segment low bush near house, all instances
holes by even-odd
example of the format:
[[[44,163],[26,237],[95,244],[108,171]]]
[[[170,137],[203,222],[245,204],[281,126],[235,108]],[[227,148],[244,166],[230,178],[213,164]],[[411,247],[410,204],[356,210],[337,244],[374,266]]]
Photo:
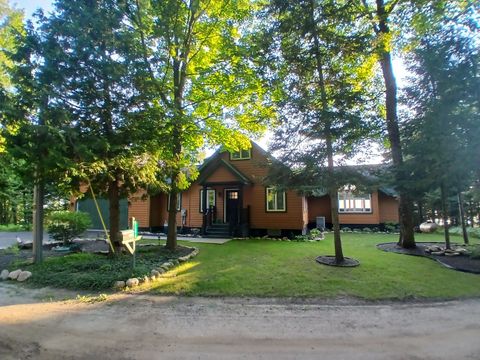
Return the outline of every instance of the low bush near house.
[[[73,239],[75,237],[86,231],[89,226],[91,226],[91,220],[89,214],[82,212],[56,211],[50,214],[47,220],[47,230],[50,236],[57,241],[62,241],[66,245],[70,243]]]

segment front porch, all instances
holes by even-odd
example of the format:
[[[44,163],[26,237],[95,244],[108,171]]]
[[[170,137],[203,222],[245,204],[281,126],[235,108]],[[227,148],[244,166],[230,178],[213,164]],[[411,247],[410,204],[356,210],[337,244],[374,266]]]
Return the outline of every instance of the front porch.
[[[201,198],[200,202],[201,206],[202,219],[201,236],[206,237],[219,238],[236,236],[245,237],[249,235],[250,221],[250,206],[246,205],[245,196],[245,184],[240,182],[202,182]]]

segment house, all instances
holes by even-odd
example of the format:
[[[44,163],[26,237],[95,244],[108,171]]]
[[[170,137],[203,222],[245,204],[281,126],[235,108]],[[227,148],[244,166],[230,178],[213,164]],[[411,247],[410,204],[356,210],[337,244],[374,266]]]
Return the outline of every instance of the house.
[[[177,224],[180,232],[198,229],[209,236],[261,236],[265,235],[284,236],[305,232],[315,226],[317,217],[323,217],[328,227],[331,222],[329,195],[317,194],[316,196],[303,194],[293,190],[280,191],[264,183],[272,158],[258,144],[252,143],[251,149],[231,153],[219,150],[204,162],[199,169],[200,175],[187,190],[178,195]],[[352,227],[379,226],[387,222],[398,222],[398,204],[396,198],[386,191],[378,190],[371,193],[360,195],[345,191],[339,193],[340,225]],[[140,228],[156,231],[164,230],[168,216],[168,193],[149,196],[143,191],[139,191],[128,199],[128,209],[122,216],[135,217],[139,223]],[[87,208],[87,200],[85,205],[77,207],[81,210]]]

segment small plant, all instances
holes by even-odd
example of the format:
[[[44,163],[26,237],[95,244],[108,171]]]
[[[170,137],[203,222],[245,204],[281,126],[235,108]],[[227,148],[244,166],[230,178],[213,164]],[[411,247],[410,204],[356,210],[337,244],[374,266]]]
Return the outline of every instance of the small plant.
[[[480,259],[480,245],[476,245],[478,246],[475,246],[470,255],[470,258],[475,259]]]
[[[62,241],[66,245],[70,244],[73,238],[85,232],[90,225],[91,227],[91,221],[88,213],[81,212],[59,211],[55,211],[50,214],[47,220],[47,231],[52,238],[58,241]]]
[[[299,242],[305,242],[310,240],[309,236],[305,235],[299,235],[295,236],[293,240]]]
[[[90,296],[86,295],[80,296],[82,295],[77,295],[76,300],[83,303],[93,304],[98,302],[102,302],[108,300],[108,296],[107,295],[102,293],[97,296]]]
[[[315,228],[311,230],[310,231],[308,235],[308,236],[310,240],[322,240],[324,237],[322,232],[318,229]]]
[[[386,232],[391,233],[397,232],[398,230],[398,224],[393,222],[386,222],[385,224],[385,228]]]
[[[14,255],[18,255],[20,251],[19,245],[18,244],[14,244],[4,250],[4,254]]]
[[[377,227],[373,227],[371,230],[373,231],[371,232],[377,233],[381,230]]]

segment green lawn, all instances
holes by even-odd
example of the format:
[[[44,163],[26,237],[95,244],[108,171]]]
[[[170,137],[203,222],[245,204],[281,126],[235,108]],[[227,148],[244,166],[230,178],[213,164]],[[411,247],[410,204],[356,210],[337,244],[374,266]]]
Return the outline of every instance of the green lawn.
[[[316,297],[329,298],[348,295],[368,299],[388,299],[429,298],[444,299],[462,297],[480,296],[480,276],[451,270],[430,259],[383,252],[376,249],[375,245],[382,242],[396,241],[397,235],[342,233],[345,255],[358,259],[362,264],[356,268],[339,268],[322,265],[315,262],[315,256],[333,253],[333,242],[331,234],[322,242],[282,242],[263,239],[235,240],[223,245],[194,244],[200,248],[200,254],[191,261],[177,268],[178,274],[176,278],[163,279],[149,286],[151,293],[214,296],[245,296]],[[442,241],[441,235],[422,235],[417,235],[417,241]],[[461,240],[454,236],[452,241]]]

